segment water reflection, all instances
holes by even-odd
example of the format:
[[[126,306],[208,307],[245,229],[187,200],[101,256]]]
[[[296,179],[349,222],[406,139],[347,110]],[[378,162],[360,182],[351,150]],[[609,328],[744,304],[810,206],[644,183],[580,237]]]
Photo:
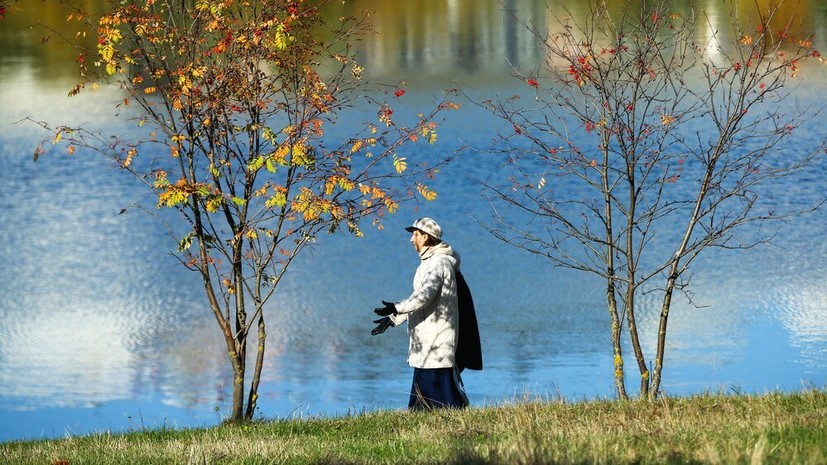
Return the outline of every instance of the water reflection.
[[[81,152],[68,161],[54,154],[33,165],[30,154],[42,135],[30,125],[13,125],[26,115],[58,123],[91,124],[114,132],[129,129],[113,117],[117,91],[104,88],[70,99],[64,97],[74,83],[72,55],[31,44],[37,35],[25,26],[37,20],[63,22],[51,5],[19,1],[20,14],[10,14],[0,28],[0,207],[4,216],[0,228],[0,411],[0,439],[61,435],[67,425],[74,434],[97,429],[121,429],[169,423],[181,426],[214,423],[228,406],[229,375],[221,340],[200,293],[200,284],[164,252],[172,244],[154,217],[133,209],[122,215],[120,209],[138,203],[158,214],[133,180]],[[471,177],[484,177],[500,164],[472,149],[461,163],[448,166],[436,182],[439,200],[388,219],[385,232],[369,231],[363,240],[326,236],[293,268],[270,309],[268,349],[260,405],[262,416],[340,414],[374,408],[403,408],[411,377],[405,362],[407,338],[402,328],[371,338],[371,310],[380,299],[407,296],[417,259],[402,228],[422,213],[439,219],[450,242],[463,252],[463,270],[476,295],[487,370],[464,376],[474,404],[499,403],[524,395],[610,396],[612,392],[610,344],[600,282],[579,274],[551,269],[542,259],[522,254],[492,239],[469,214],[485,218],[490,210]],[[800,388],[802,380],[823,386],[827,381],[827,297],[823,289],[827,252],[822,240],[827,223],[823,212],[788,225],[783,231],[781,248],[764,248],[743,254],[714,254],[699,263],[695,282],[699,309],[680,302],[672,315],[665,387],[670,394],[737,386],[753,391]],[[331,16],[374,8],[378,37],[360,43],[360,54],[372,79],[409,82],[411,106],[458,83],[474,96],[511,95],[526,87],[510,77],[510,67],[536,69],[541,57],[529,34],[495,3],[467,0],[383,1],[360,0],[337,6]],[[499,124],[466,101],[462,113],[444,123],[436,150],[451,151],[463,143],[484,149]],[[542,27],[550,23],[545,0],[507,0],[504,8]],[[777,202],[788,202],[821,191],[822,170],[775,192]],[[823,102],[824,70],[813,69],[800,89],[804,100]],[[648,341],[655,330],[658,302],[644,300],[640,326]],[[818,24],[827,6],[807,4],[809,13],[795,26],[805,33]],[[716,0],[708,2],[709,36],[728,15]],[[560,2],[552,2],[552,13],[562,11]]]
[[[412,80],[424,73],[431,76],[462,76],[502,69],[508,61],[517,66],[536,66],[541,60],[540,52],[530,33],[503,13],[503,8],[522,16],[538,19],[544,18],[547,2],[540,0],[523,1],[507,0],[501,5],[497,2],[481,2],[428,0],[420,2],[377,2],[363,0],[350,3],[350,11],[375,10],[376,31],[381,40],[366,41],[361,49],[366,68],[380,76],[389,75],[400,77],[413,70],[416,74],[407,78]]]

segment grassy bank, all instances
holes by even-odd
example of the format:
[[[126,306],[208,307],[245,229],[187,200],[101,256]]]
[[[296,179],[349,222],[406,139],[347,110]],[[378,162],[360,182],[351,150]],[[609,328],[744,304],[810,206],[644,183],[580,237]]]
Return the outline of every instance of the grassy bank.
[[[377,463],[450,464],[525,464],[544,463],[567,464],[679,464],[827,464],[827,391],[817,390],[798,393],[757,396],[708,395],[662,400],[655,403],[610,401],[530,403],[455,411],[412,413],[401,411],[377,412],[345,418],[257,422],[241,426],[221,426],[209,429],[145,431],[114,435],[104,434],[61,439],[0,444],[0,462],[18,464],[243,464],[302,463],[373,464]]]

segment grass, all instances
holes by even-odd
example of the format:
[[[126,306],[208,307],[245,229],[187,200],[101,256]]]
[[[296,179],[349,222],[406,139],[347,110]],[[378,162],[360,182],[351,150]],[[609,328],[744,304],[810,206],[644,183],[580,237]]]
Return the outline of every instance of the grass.
[[[188,430],[152,430],[0,444],[0,463],[65,465],[84,464],[375,464],[388,463],[431,464],[827,464],[827,390],[810,390],[791,394],[776,393],[759,396],[709,394],[684,398],[673,398],[652,402],[636,401],[532,402],[455,411],[418,412],[382,411],[341,418],[266,421]]]

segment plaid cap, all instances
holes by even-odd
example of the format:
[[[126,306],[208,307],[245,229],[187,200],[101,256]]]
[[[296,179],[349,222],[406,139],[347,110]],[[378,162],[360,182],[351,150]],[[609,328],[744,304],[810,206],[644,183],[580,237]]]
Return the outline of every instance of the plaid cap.
[[[423,217],[418,219],[414,222],[412,226],[406,227],[406,231],[411,232],[418,230],[428,234],[438,240],[441,240],[442,234],[442,228],[432,219],[427,217]]]

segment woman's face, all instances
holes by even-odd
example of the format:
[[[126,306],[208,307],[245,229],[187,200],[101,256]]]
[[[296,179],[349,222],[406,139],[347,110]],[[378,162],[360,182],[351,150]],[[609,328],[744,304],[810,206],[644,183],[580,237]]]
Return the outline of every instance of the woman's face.
[[[420,254],[425,247],[429,237],[427,234],[422,232],[418,230],[413,230],[410,240],[418,254],[419,252]]]

